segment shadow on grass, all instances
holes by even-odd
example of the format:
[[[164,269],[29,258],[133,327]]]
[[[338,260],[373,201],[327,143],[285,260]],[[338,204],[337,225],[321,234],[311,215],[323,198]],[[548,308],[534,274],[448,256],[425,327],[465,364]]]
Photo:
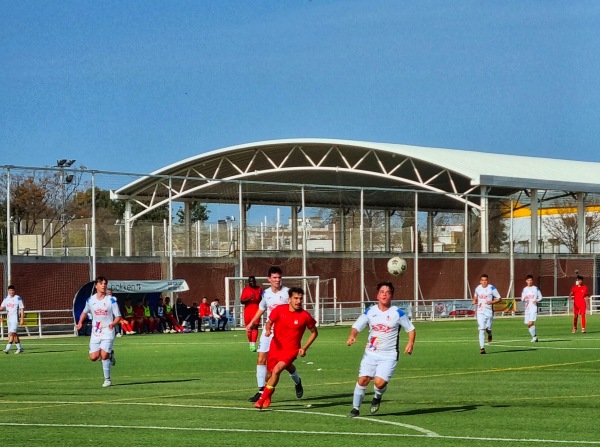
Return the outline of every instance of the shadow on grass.
[[[194,378],[192,379],[167,380],[154,380],[134,382],[125,383],[113,384],[113,387],[132,386],[138,385],[159,384],[179,383],[184,382],[192,382],[202,380],[198,378]]]
[[[465,406],[460,406],[440,407],[434,408],[418,409],[407,411],[391,413],[385,413],[381,416],[406,416],[426,414],[430,414],[446,412],[455,412],[472,411],[483,405],[463,405]],[[383,411],[383,405],[382,408]]]
[[[343,406],[348,404],[348,402],[352,402],[353,393],[342,393],[338,394],[328,395],[324,396],[322,395],[311,397],[304,397],[301,399],[289,399],[278,401],[276,402],[283,404],[287,407],[296,409],[300,403],[305,405],[310,403],[312,409]],[[324,400],[325,399],[340,399],[340,401],[314,403],[311,402]]]
[[[511,349],[497,350],[491,351],[487,350],[485,355],[490,355],[507,353],[528,352],[534,351],[536,350],[535,346],[530,347],[532,348]]]

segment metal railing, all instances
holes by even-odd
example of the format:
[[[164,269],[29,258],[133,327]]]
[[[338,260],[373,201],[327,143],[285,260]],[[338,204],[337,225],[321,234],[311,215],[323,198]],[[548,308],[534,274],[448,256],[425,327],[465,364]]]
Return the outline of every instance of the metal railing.
[[[76,335],[77,331],[75,327],[72,308],[64,310],[34,310],[25,312],[24,324],[18,326],[18,335],[36,336],[39,338],[52,335]],[[2,339],[8,336],[6,313],[2,313],[3,321],[0,327],[0,338]]]

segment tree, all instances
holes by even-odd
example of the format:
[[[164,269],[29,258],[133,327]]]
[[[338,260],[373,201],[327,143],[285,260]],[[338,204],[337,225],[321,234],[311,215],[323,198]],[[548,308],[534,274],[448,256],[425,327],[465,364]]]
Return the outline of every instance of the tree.
[[[507,227],[505,221],[506,207],[500,199],[488,199],[488,234],[489,252],[493,253],[501,252],[508,241]],[[479,217],[475,216],[470,213],[469,234],[470,238],[469,251],[481,251],[481,226]]]
[[[543,220],[543,228],[548,233],[556,240],[557,245],[564,245],[570,253],[578,253],[578,248],[579,231],[577,213],[565,212],[549,216]],[[585,241],[586,245],[592,241],[600,239],[600,213],[592,212],[594,213],[586,213],[585,218]],[[562,208],[557,207],[558,211]]]
[[[48,224],[53,223],[52,232],[46,239],[47,243],[57,234],[74,218],[74,207],[73,198],[82,184],[82,173],[67,174],[60,172],[43,171],[33,175],[17,174],[10,173],[10,210],[11,220],[14,224],[18,234],[35,234],[40,232],[39,226],[43,219]],[[0,192],[5,198],[8,185],[8,177],[6,173],[0,179]],[[6,200],[3,206],[6,211]],[[48,225],[45,231],[50,231]]]
[[[191,205],[190,219],[192,223],[197,222],[204,222],[208,220],[210,212],[206,206],[198,202],[192,202]],[[185,212],[184,208],[179,208],[176,214],[179,223],[185,223]]]

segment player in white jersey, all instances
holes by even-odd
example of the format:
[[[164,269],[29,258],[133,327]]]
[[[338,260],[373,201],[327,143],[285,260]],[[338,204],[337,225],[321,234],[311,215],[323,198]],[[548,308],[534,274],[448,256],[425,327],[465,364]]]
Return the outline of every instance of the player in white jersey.
[[[485,333],[487,333],[487,337],[488,343],[492,341],[493,304],[495,304],[501,301],[501,297],[497,289],[489,283],[487,273],[480,276],[480,283],[475,290],[473,301],[472,303],[477,305],[477,309],[476,313],[479,332],[480,354],[487,354],[484,347],[485,341]]]
[[[385,391],[398,363],[399,349],[399,332],[402,327],[409,336],[403,353],[408,355],[412,354],[416,336],[416,330],[407,315],[399,308],[391,305],[395,286],[390,282],[382,282],[377,285],[377,298],[378,304],[370,307],[359,317],[353,325],[346,344],[350,346],[356,342],[357,335],[368,325],[370,330],[367,344],[361,362],[359,370],[359,377],[355,387],[353,398],[353,408],[347,417],[355,417],[360,415],[359,409],[364,398],[367,386],[372,379],[374,383],[374,395],[369,412],[373,414],[379,410],[382,396]]]
[[[250,322],[246,327],[246,331],[251,331],[254,326],[258,323],[265,312],[268,319],[272,310],[280,305],[289,305],[289,288],[282,286],[282,270],[276,266],[271,266],[267,273],[267,279],[271,286],[263,291],[258,310]],[[258,350],[256,373],[258,392],[247,400],[250,402],[257,402],[261,396],[267,381],[267,357],[273,335],[267,336],[263,328],[259,342]],[[300,378],[294,365],[292,364],[293,370],[289,373],[295,385],[296,395],[300,399],[303,394],[303,387]]]
[[[542,301],[542,295],[538,287],[533,285],[533,275],[527,275],[526,280],[526,287],[523,289],[521,299],[525,304],[524,322],[528,325],[528,329],[531,336],[532,337],[531,342],[538,342],[535,323],[537,318],[538,302]]]
[[[106,294],[108,281],[104,276],[99,276],[96,280],[95,287],[97,293],[89,298],[77,324],[77,330],[81,329],[88,313],[92,315],[92,332],[90,337],[89,352],[89,357],[91,361],[102,360],[104,378],[103,387],[108,387],[112,385],[110,373],[111,367],[116,364],[116,360],[114,356],[113,346],[115,337],[115,326],[121,321],[121,316],[118,304],[116,298]]]
[[[7,324],[9,336],[7,345],[4,351],[8,355],[13,343],[16,343],[16,349],[15,354],[19,354],[23,351],[17,331],[18,331],[18,325],[24,325],[24,305],[22,299],[19,295],[16,295],[16,291],[14,285],[9,285],[7,290],[8,294],[4,299],[0,305],[0,311],[7,311]],[[2,322],[2,318],[0,318],[0,323]]]

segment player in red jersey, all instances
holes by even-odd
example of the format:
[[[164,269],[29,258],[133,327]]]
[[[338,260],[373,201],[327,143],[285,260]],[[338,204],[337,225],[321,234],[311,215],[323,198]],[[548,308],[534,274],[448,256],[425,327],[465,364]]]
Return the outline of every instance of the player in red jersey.
[[[581,316],[581,332],[586,334],[586,300],[589,299],[589,292],[587,286],[583,284],[583,277],[577,274],[576,285],[572,287],[570,294],[570,299],[573,299],[574,307],[574,313],[572,333],[576,333],[579,314]]]
[[[262,287],[257,286],[255,276],[248,276],[248,285],[243,288],[240,298],[240,302],[244,305],[244,319],[245,325],[249,325],[253,320],[253,318],[259,309],[259,304],[262,297]],[[251,352],[256,352],[256,343],[258,336],[258,324],[252,324],[251,331],[247,331],[247,335],[249,343],[249,348]]]
[[[308,349],[317,337],[318,333],[315,320],[308,312],[303,309],[303,303],[304,291],[300,288],[295,287],[289,289],[289,304],[278,306],[272,310],[264,329],[266,335],[270,336],[274,324],[277,330],[273,331],[273,337],[267,357],[267,369],[270,374],[266,387],[261,396],[254,406],[261,410],[269,407],[270,403],[281,373],[286,370],[292,375],[296,369],[293,363],[297,356],[304,357]],[[303,347],[302,338],[307,328],[311,333]]]

